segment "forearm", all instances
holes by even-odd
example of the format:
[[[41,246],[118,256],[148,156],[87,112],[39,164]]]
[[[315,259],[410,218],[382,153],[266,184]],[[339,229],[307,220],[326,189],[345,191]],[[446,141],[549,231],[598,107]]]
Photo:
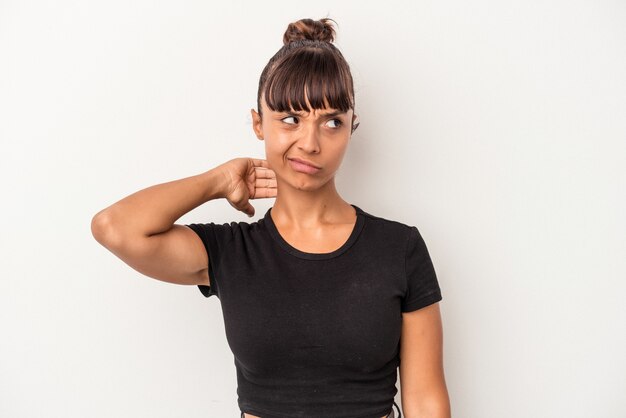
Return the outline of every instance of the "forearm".
[[[451,418],[451,411],[449,397],[445,387],[436,393],[429,394],[427,397],[419,397],[403,396],[402,403],[403,416],[406,418]]]
[[[169,230],[179,218],[193,209],[212,199],[225,197],[226,189],[228,182],[220,168],[216,167],[200,174],[160,184],[154,185],[136,192],[122,199],[97,213],[92,220],[92,229],[102,235],[118,240],[122,237],[135,236],[148,236]]]

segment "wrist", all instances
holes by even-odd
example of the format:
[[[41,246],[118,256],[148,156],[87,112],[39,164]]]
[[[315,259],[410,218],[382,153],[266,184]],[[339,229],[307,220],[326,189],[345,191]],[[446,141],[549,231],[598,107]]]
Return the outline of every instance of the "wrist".
[[[204,200],[207,201],[226,197],[228,192],[228,188],[230,184],[230,181],[227,177],[226,173],[219,166],[200,174],[205,192]]]

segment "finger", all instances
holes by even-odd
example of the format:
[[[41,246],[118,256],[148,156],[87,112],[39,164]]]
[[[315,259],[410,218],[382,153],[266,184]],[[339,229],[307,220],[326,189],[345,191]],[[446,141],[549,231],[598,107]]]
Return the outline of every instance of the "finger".
[[[254,166],[257,167],[262,167],[269,168],[269,166],[266,160],[264,159],[257,159],[251,158],[252,161]]]
[[[271,180],[266,180],[266,184],[257,184],[251,196],[251,199],[276,197],[278,188],[277,187],[275,181]]]
[[[255,188],[276,188],[277,186],[277,180],[274,178],[260,178],[262,179],[257,178],[255,181]]]
[[[257,188],[253,197],[249,199],[253,199],[270,198],[277,197],[277,188]]]
[[[245,207],[243,211],[250,217],[254,216],[255,212],[255,210],[253,206],[248,202]]]
[[[263,167],[255,167],[255,176],[258,178],[275,178],[276,176],[275,172],[272,169]]]

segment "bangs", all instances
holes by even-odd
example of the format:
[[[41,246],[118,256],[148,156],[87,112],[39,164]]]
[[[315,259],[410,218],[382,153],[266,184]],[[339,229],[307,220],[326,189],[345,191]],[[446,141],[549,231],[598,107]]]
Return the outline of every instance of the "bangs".
[[[302,48],[301,50],[289,55],[283,60],[277,63],[265,85],[264,99],[269,109],[280,112],[297,111],[311,111],[307,103],[307,99],[313,109],[324,109],[328,107],[345,112],[354,108],[354,98],[353,83],[349,68],[344,60],[340,60],[329,50]]]

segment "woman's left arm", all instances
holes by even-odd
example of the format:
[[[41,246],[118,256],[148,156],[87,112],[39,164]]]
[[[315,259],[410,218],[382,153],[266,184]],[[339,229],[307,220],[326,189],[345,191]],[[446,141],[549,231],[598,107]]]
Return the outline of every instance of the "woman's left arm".
[[[443,331],[439,303],[435,303],[411,312],[403,312],[400,358],[400,377],[402,410],[404,418],[451,418],[451,411],[449,397],[444,376],[443,359]]]

